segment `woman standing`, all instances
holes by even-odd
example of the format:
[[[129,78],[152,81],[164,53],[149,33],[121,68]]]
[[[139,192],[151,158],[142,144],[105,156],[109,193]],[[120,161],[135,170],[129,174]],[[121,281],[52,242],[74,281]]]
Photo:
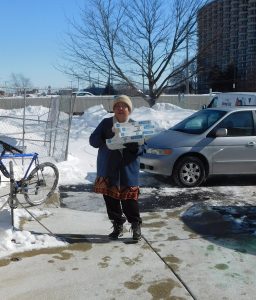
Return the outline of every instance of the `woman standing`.
[[[103,119],[91,135],[89,140],[91,146],[98,148],[97,165],[97,177],[95,182],[94,191],[102,194],[105,201],[108,216],[113,224],[113,232],[109,234],[109,239],[117,239],[123,235],[123,225],[127,219],[131,226],[134,240],[141,240],[141,221],[138,202],[139,190],[138,182],[139,176],[139,155],[142,154],[142,150],[137,143],[126,143],[124,149],[110,150],[106,144],[106,139],[112,138],[115,135],[114,130],[114,124],[117,122],[121,123],[132,122],[129,118],[132,111],[132,103],[129,97],[125,95],[122,95],[117,97],[113,103],[113,108],[114,116],[112,117]]]

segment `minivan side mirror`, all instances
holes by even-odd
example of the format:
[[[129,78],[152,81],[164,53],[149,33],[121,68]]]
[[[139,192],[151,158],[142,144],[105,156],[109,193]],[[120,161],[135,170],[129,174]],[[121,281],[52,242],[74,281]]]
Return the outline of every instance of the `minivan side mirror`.
[[[227,128],[218,128],[215,132],[215,136],[218,137],[223,137],[227,136],[228,132]]]
[[[214,129],[210,132],[209,133],[207,136],[208,137],[223,137],[227,136],[228,132],[227,128],[219,128],[215,130]]]
[[[202,109],[206,109],[207,107],[205,103],[203,106],[202,104]]]

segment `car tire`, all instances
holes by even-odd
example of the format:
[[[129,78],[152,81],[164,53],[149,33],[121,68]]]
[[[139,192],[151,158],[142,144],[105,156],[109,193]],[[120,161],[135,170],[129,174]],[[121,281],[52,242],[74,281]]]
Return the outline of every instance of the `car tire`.
[[[175,184],[181,187],[194,187],[198,186],[204,181],[206,176],[205,167],[201,159],[197,157],[193,156],[188,156],[182,158],[178,161],[174,167],[173,172],[172,178]]]

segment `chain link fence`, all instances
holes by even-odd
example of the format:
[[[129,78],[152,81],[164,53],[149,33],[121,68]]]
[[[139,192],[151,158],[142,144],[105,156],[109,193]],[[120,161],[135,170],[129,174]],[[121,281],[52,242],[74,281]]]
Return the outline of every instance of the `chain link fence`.
[[[69,137],[74,105],[74,97],[71,95],[47,95],[45,96],[28,94],[28,89],[19,90],[18,96],[16,89],[8,88],[8,96],[5,95],[0,98],[0,139],[15,146],[20,146],[25,152],[35,152],[39,153],[41,158],[52,156],[57,161],[62,161],[67,159]]]
[[[76,97],[71,90],[58,90],[58,92],[37,90],[37,94],[31,92],[27,89],[23,89],[0,87],[0,139],[14,145],[22,147],[27,152],[36,152],[40,153],[40,157],[47,156],[51,156],[57,161],[62,161],[67,159],[68,151],[68,146],[72,117],[73,114],[81,114],[90,107],[96,105],[102,105],[108,111],[112,111],[113,96]],[[199,109],[211,99],[211,95],[164,95],[159,98],[158,103],[165,102],[174,104],[184,108]],[[148,106],[145,100],[139,97],[132,97],[134,107]]]

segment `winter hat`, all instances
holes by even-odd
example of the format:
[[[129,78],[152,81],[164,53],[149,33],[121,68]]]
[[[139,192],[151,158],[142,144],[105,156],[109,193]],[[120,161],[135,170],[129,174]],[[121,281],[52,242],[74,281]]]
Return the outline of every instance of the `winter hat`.
[[[114,106],[118,103],[125,103],[127,105],[130,112],[131,113],[133,105],[132,104],[131,100],[128,96],[124,95],[118,95],[120,96],[116,96],[118,97],[114,100],[112,108],[114,109]]]

